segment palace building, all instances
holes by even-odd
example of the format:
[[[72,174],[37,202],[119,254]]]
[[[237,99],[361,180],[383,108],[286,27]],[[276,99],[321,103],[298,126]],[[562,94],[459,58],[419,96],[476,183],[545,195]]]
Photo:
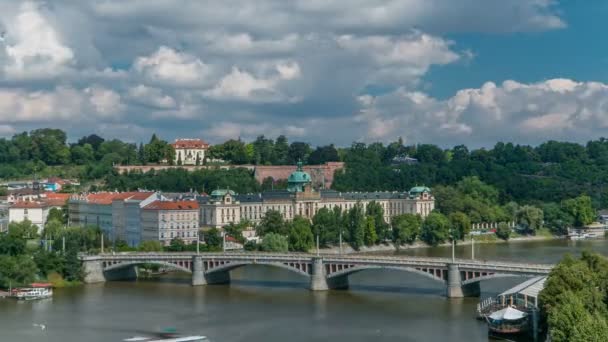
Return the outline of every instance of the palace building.
[[[303,170],[301,163],[299,163],[296,171],[289,176],[287,190],[281,191],[272,191],[253,194],[238,194],[230,190],[215,190],[208,196],[199,197],[201,227],[212,227],[221,228],[231,223],[238,223],[245,220],[254,224],[259,222],[267,211],[272,210],[279,211],[286,220],[291,220],[296,216],[301,216],[312,219],[319,209],[324,208],[332,209],[336,206],[342,210],[349,210],[359,203],[365,208],[373,201],[383,206],[386,221],[389,222],[393,216],[407,213],[420,215],[425,218],[434,208],[434,199],[429,188],[418,186],[411,189],[407,192],[340,192],[333,190],[313,190],[311,176]]]
[[[209,148],[209,144],[200,139],[176,139],[174,143],[170,145],[175,149],[175,159],[174,161],[175,165],[201,165],[204,163],[206,152]]]

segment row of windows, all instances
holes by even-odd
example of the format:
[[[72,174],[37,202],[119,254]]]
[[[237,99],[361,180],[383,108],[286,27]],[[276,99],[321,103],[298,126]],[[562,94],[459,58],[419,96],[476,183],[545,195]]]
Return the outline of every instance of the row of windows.
[[[164,214],[161,215],[161,220],[165,221],[166,219],[167,221],[167,215],[171,221],[176,220],[187,220],[198,219],[198,217],[197,212],[186,212],[188,213],[172,214],[168,215]]]
[[[189,237],[196,237],[196,232],[181,232],[173,233],[175,232],[171,232],[166,236],[171,238],[178,237],[184,238]],[[161,238],[165,238],[165,234],[163,233],[161,233]]]

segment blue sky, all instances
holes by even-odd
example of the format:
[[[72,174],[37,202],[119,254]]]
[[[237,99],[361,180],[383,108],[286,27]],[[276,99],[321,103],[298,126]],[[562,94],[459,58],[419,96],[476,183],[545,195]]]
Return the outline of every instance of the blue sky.
[[[213,144],[237,137],[249,140],[263,134],[272,138],[284,133],[292,141],[307,141],[313,144],[391,141],[401,137],[408,143],[433,143],[446,147],[463,144],[474,147],[494,145],[498,141],[537,144],[550,139],[582,142],[604,136],[608,126],[608,49],[603,36],[607,32],[608,2],[597,0],[352,0],[348,2],[333,0],[237,0],[215,1],[168,0],[38,1],[7,0],[0,2],[0,136],[9,137],[18,132],[43,127],[63,128],[72,140],[89,133],[136,142],[149,139],[153,132],[169,141],[179,137],[203,138]]]
[[[432,86],[429,92],[434,96],[445,98],[451,96],[460,89],[478,87],[485,82],[490,80],[498,83],[510,79],[528,83],[554,78],[568,78],[580,81],[593,81],[608,82],[608,45],[602,39],[608,30],[608,1],[596,0],[579,1],[575,0],[561,0],[559,4],[559,11],[567,27],[557,30],[508,34],[468,33],[452,34],[445,36],[454,41],[459,48],[472,50],[476,57],[467,65],[449,65],[432,69],[425,78]]]

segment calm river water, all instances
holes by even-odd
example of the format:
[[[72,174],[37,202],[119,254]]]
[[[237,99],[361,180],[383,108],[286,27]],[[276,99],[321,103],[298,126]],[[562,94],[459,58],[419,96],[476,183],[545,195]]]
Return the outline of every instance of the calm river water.
[[[287,271],[261,266],[247,266],[231,272],[232,284],[227,286],[190,287],[188,276],[172,275],[162,279],[118,282],[56,290],[54,297],[50,300],[34,302],[18,302],[10,300],[0,300],[0,341],[99,342],[119,341],[146,331],[156,331],[166,327],[174,327],[180,332],[192,334],[205,334],[212,342],[231,341],[295,342],[300,341],[488,341],[486,325],[474,319],[478,298],[450,299],[443,297],[444,289],[427,278],[404,272],[372,270],[351,276],[351,290],[316,293],[308,291],[304,279]],[[476,258],[484,259],[542,262],[556,262],[566,253],[578,254],[586,248],[608,255],[608,241],[574,241],[555,240],[549,241],[476,246]],[[482,282],[482,297],[495,294],[517,283],[517,279],[507,279]],[[403,251],[407,255],[447,257],[451,255],[450,247]],[[470,245],[457,248],[458,257],[470,257]],[[46,331],[35,327],[33,323],[46,324]]]

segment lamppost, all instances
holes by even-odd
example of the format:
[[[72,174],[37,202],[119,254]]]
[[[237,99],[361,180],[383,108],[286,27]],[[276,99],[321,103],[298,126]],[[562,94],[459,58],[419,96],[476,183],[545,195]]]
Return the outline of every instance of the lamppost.
[[[451,227],[451,231],[452,247],[452,262],[455,262],[455,242],[454,229],[455,228]]]
[[[474,236],[475,235],[471,234],[471,259],[474,260],[475,258],[474,241]]]
[[[342,229],[340,226],[339,237],[339,254],[342,255]]]

